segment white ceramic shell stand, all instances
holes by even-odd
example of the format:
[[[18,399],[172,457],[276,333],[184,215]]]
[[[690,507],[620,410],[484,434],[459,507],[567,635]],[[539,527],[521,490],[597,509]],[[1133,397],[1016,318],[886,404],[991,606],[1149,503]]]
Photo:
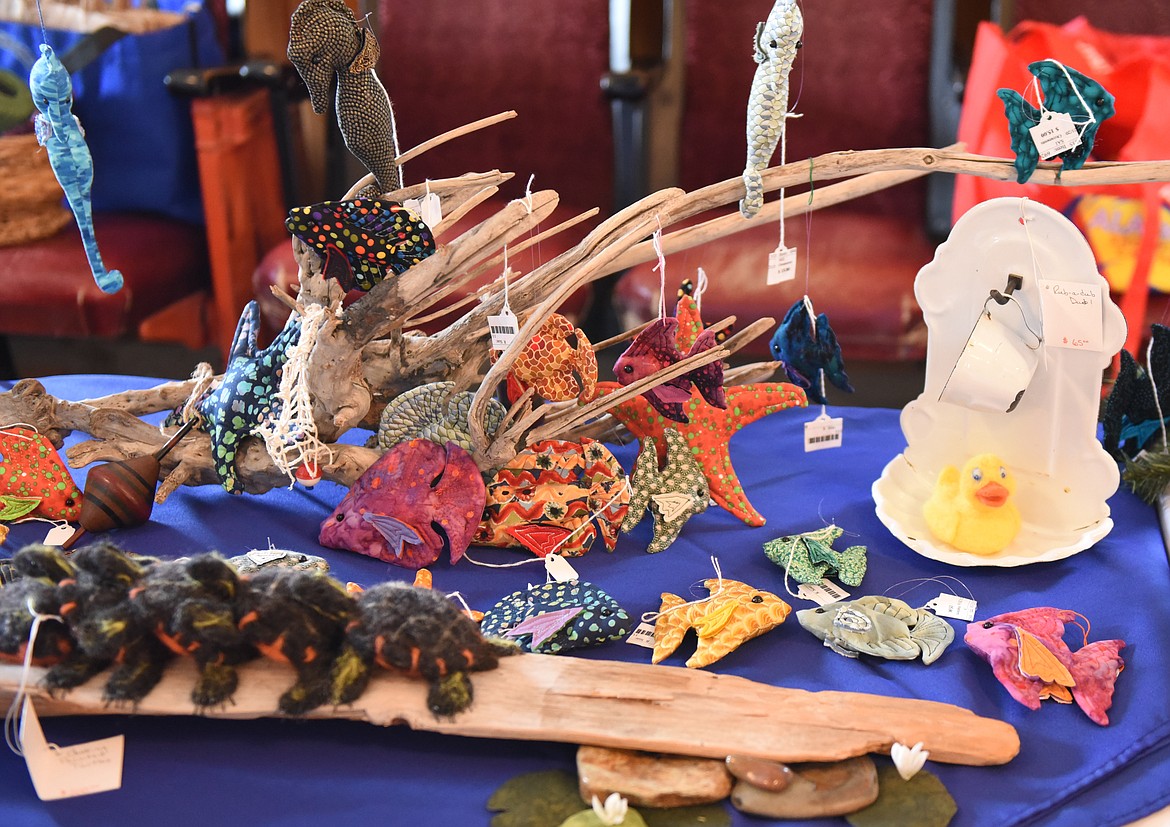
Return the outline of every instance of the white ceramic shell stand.
[[[1000,198],[981,203],[962,216],[931,262],[918,273],[914,290],[929,329],[924,393],[904,408],[900,421],[907,448],[887,465],[872,489],[877,515],[896,537],[925,557],[963,566],[1015,566],[1064,558],[1090,547],[1113,528],[1107,501],[1119,485],[1119,470],[1096,437],[1102,373],[1125,340],[1125,324],[1082,234],[1066,217],[1045,206],[1026,199]],[[992,290],[1004,291],[1011,273],[1024,277],[1021,286],[1012,293],[1018,307],[987,305],[1004,325],[1013,327],[1021,338],[1035,340],[1028,328],[1043,336],[1039,279],[1099,286],[1104,348],[1096,352],[1043,345],[1036,371],[1012,412],[979,410],[939,400]],[[962,467],[972,456],[985,452],[999,454],[1019,483],[1014,498],[1024,520],[1020,532],[1006,549],[994,555],[968,554],[932,537],[921,511],[944,466]]]

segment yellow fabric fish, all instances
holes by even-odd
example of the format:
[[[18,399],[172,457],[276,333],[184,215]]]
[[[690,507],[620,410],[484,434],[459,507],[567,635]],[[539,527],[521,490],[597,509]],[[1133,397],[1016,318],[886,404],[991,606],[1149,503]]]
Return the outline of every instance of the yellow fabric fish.
[[[655,624],[652,663],[659,663],[677,649],[688,629],[694,628],[698,636],[698,645],[695,652],[685,663],[688,668],[701,668],[719,660],[745,642],[774,628],[783,622],[791,611],[791,607],[774,594],[734,580],[710,578],[703,583],[712,594],[709,599],[696,603],[688,603],[673,593],[662,593],[660,612]]]

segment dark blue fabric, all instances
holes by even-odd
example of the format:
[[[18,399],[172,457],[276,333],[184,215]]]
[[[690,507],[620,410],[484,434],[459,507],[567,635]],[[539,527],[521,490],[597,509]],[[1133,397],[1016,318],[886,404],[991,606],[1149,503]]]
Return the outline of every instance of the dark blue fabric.
[[[204,222],[189,101],[168,92],[162,79],[174,69],[223,64],[223,52],[215,38],[214,23],[208,10],[200,8],[189,17],[189,23],[153,33],[123,37],[81,71],[72,75],[75,103],[72,111],[80,119],[94,162],[93,206],[96,211],[140,211],[157,213],[192,222]],[[41,28],[8,23],[0,27],[40,56]],[[71,32],[48,30],[48,43],[61,58],[82,36]],[[27,78],[28,70],[9,52],[0,51],[0,66]],[[181,0],[159,0],[160,9],[182,12],[185,5]]]
[[[932,583],[903,594],[912,578],[946,575],[960,577],[979,599],[978,618],[1045,604],[1080,611],[1092,621],[1091,640],[1119,637],[1128,642],[1108,727],[1093,725],[1076,706],[1046,705],[1035,713],[1011,700],[986,665],[959,640],[934,664],[844,659],[825,648],[792,620],[715,664],[711,669],[788,687],[860,691],[954,703],[1013,724],[1021,734],[1021,755],[1002,767],[967,767],[928,763],[959,802],[954,825],[1121,825],[1170,803],[1170,633],[1170,572],[1154,511],[1123,490],[1110,499],[1116,529],[1095,547],[1064,561],[1011,569],[959,569],[921,558],[895,540],[875,517],[870,484],[904,445],[894,410],[845,409],[844,447],[805,455],[800,448],[801,424],[812,412],[784,411],[752,425],[732,440],[732,456],[752,501],[769,520],[765,527],[752,530],[715,507],[686,524],[679,541],[658,555],[648,555],[649,521],[622,539],[613,554],[596,551],[571,561],[583,577],[604,587],[634,614],[656,609],[662,590],[686,595],[691,584],[711,576],[710,555],[718,554],[724,575],[785,595],[781,570],[763,557],[763,541],[835,521],[869,547],[870,570],[855,596],[888,592],[920,605],[942,590]],[[574,749],[568,745],[467,739],[333,721],[223,721],[192,718],[95,717],[45,720],[46,735],[64,745],[124,732],[128,736],[123,790],[49,805],[37,801],[20,758],[0,757],[0,825],[82,825],[126,823],[294,825],[487,824],[486,801],[496,786],[524,771],[573,767]],[[353,554],[318,547],[316,528],[345,492],[337,485],[324,482],[314,490],[277,490],[260,497],[231,497],[216,486],[179,490],[143,528],[121,532],[116,540],[134,551],[172,556],[217,549],[229,556],[272,544],[327,556],[337,578],[369,584],[386,579],[410,580],[413,573]],[[538,565],[491,571],[463,562],[433,566],[435,587],[461,591],[473,607],[484,609],[503,595],[544,577]],[[50,390],[73,400],[154,383],[122,377],[72,377],[45,382]],[[616,642],[578,656],[649,662],[648,650]],[[7,549],[44,536],[44,524],[14,527]],[[472,558],[507,563],[527,556],[513,551],[472,548]],[[693,650],[691,640],[666,662],[679,666]],[[739,827],[769,822],[732,814]],[[633,447],[616,450],[624,465],[631,466]],[[810,604],[784,596],[798,609]],[[844,824],[839,819],[806,824]]]

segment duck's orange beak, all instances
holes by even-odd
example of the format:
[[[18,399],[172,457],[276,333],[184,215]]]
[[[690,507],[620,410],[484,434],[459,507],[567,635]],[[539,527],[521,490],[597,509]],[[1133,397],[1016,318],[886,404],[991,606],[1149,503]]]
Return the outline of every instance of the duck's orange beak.
[[[975,498],[982,504],[989,507],[996,508],[1000,507],[1006,503],[1010,496],[1010,491],[1003,485],[997,482],[989,481],[978,489],[975,493]]]

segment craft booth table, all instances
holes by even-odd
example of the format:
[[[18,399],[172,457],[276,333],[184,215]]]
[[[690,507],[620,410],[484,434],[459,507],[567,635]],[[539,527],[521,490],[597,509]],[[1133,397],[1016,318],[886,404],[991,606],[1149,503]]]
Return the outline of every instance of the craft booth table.
[[[1109,502],[1116,528],[1104,541],[1066,560],[1011,569],[950,567],[919,556],[894,539],[876,518],[869,486],[903,445],[895,411],[839,408],[848,426],[841,449],[802,454],[796,436],[809,411],[782,411],[749,426],[730,443],[734,465],[768,524],[754,529],[713,507],[664,552],[648,555],[649,520],[621,539],[612,554],[597,549],[571,561],[583,578],[603,586],[633,614],[656,610],[663,590],[688,596],[692,583],[712,576],[710,557],[718,557],[723,574],[784,595],[783,572],[760,552],[764,540],[820,527],[809,522],[836,523],[870,551],[865,593],[899,595],[918,606],[946,589],[921,579],[957,575],[979,601],[978,618],[1033,606],[1074,607],[1092,621],[1092,638],[1124,638],[1126,662],[1106,728],[1093,723],[1074,705],[1048,705],[1034,712],[1011,700],[983,662],[958,641],[935,664],[840,658],[791,620],[743,646],[717,664],[718,671],[782,687],[863,692],[952,703],[1011,724],[1019,732],[1020,755],[1002,766],[974,767],[928,762],[958,803],[954,825],[1121,825],[1170,803],[1170,696],[1164,691],[1170,660],[1165,641],[1170,622],[1170,573],[1155,511],[1122,489]],[[118,791],[48,803],[38,801],[20,758],[9,754],[0,781],[0,822],[6,825],[187,824],[487,824],[486,802],[496,788],[521,772],[574,768],[575,748],[566,744],[469,738],[340,720],[233,720],[231,705],[209,716],[161,718],[121,714],[42,719],[48,739],[63,745],[125,734],[124,786]],[[313,489],[274,490],[263,497],[230,497],[216,486],[182,490],[156,509],[151,523],[112,536],[129,551],[173,557],[216,549],[227,557],[271,545],[325,556],[335,577],[369,586],[386,579],[411,580],[411,572],[354,554],[318,547],[310,539],[345,491],[325,481]],[[460,592],[472,608],[485,609],[503,595],[545,578],[540,565],[487,569],[464,562],[433,566],[435,588]],[[155,384],[154,380],[80,375],[44,380],[48,390],[61,398],[82,399]],[[650,651],[624,642],[577,652],[578,657],[649,663]],[[44,538],[45,524],[14,525],[7,549]],[[484,563],[509,563],[530,555],[472,547],[469,555]],[[841,824],[840,819],[773,823],[729,810],[734,824],[790,823]],[[615,721],[613,728],[632,726],[641,712],[636,704]],[[655,669],[680,669],[691,643]],[[633,445],[615,449],[626,468],[633,460]],[[749,710],[763,719],[777,710]],[[814,605],[792,598],[795,609]]]

